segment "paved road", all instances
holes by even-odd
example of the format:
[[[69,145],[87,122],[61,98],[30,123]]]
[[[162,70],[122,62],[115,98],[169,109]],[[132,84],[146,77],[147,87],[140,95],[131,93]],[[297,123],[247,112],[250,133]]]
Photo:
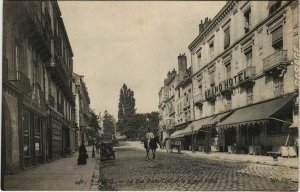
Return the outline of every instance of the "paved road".
[[[163,152],[157,152],[157,161],[145,161],[145,151],[138,148],[128,147],[124,147],[116,148],[116,160],[109,160],[100,162],[100,181],[99,190],[106,190],[170,190],[237,190],[273,190],[280,191],[297,190],[298,184],[296,181],[298,177],[298,169],[294,169],[283,167],[272,166],[246,162],[242,162],[224,161],[204,158],[192,157],[181,154],[167,154]]]

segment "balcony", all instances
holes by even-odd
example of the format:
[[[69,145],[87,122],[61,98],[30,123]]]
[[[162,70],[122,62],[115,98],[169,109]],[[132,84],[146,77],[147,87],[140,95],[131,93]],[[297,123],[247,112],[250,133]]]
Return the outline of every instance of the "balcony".
[[[285,50],[281,51],[278,51],[271,55],[263,59],[263,72],[270,76],[277,77],[285,71],[287,67],[288,61],[287,55],[287,51]]]
[[[232,94],[232,79],[228,78],[230,79],[227,79],[221,82],[221,85],[224,85],[221,87],[223,87],[221,91],[221,94],[226,96],[227,98],[231,96]]]
[[[255,66],[248,66],[247,68],[243,70],[238,73],[238,77],[242,77],[239,81],[239,85],[243,87],[247,87],[252,86],[255,82],[254,78],[255,78],[256,75],[255,70]]]
[[[46,37],[43,25],[44,21],[44,17],[43,16],[39,17],[37,9],[39,9],[34,2],[26,1],[22,1],[24,7],[28,17],[27,22],[29,22],[23,25],[27,28],[24,30],[26,35],[30,40],[33,46],[35,46],[38,51],[46,58],[50,58],[51,56],[51,43],[50,38],[46,38]]]
[[[14,75],[15,76],[11,79],[9,79],[9,83],[10,82],[20,89],[23,93],[28,94],[32,92],[32,86],[30,82],[30,80],[24,73],[20,72],[15,72]]]
[[[203,96],[203,94],[198,94],[194,96],[194,102],[196,106],[202,106],[203,104],[203,99],[204,101]]]
[[[28,95],[25,95],[23,98],[23,102],[24,104],[33,108],[37,110],[43,111],[43,113],[46,109],[45,105],[45,101],[44,92],[39,91],[41,92],[39,92],[39,97],[37,97],[33,98]]]

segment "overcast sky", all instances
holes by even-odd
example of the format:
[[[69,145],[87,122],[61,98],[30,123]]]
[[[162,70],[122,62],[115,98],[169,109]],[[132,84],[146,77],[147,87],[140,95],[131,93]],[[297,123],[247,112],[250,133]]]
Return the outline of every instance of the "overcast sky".
[[[145,2],[129,1],[123,2],[117,1],[113,2],[89,1],[58,1],[64,22],[74,54],[74,72],[80,75],[84,75],[84,80],[87,86],[91,101],[91,108],[98,113],[106,110],[117,118],[118,102],[120,89],[124,83],[135,92],[137,113],[144,113],[154,111],[158,111],[158,93],[169,70],[177,69],[177,56],[181,53],[186,53],[188,60],[188,66],[190,66],[190,54],[187,46],[195,39],[198,34],[198,27],[200,20],[206,17],[213,18],[226,2],[202,2],[191,1],[189,2],[180,1],[160,2],[153,2],[149,1]]]

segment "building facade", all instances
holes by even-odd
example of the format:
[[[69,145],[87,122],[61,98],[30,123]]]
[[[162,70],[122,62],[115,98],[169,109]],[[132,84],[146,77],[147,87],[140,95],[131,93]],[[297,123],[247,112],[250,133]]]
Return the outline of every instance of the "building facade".
[[[292,145],[297,137],[297,130],[292,127],[298,127],[298,87],[295,66],[299,59],[298,30],[298,2],[284,1],[229,1],[212,20],[207,18],[199,24],[199,34],[189,46],[191,54],[191,63],[192,99],[191,103],[194,110],[190,110],[193,122],[178,134],[174,133],[173,137],[186,137],[191,134],[195,138],[193,144],[199,151],[209,145],[209,150],[222,151],[229,151],[235,147],[235,152],[248,153],[251,147],[256,146],[267,152],[273,146],[279,146]]]
[[[73,79],[75,86],[75,98],[76,107],[75,111],[76,121],[78,128],[76,135],[76,147],[80,146],[82,144],[88,145],[88,141],[86,135],[86,131],[90,126],[90,100],[88,92],[86,86],[84,82],[84,76],[78,75],[74,73],[73,74]]]
[[[13,174],[19,171],[56,158],[61,157],[65,154],[75,150],[74,120],[75,116],[75,102],[72,91],[72,79],[73,65],[72,60],[73,54],[63,22],[59,8],[56,1],[24,1],[20,2],[4,1],[3,4],[4,18],[3,29],[3,71],[2,120],[2,162],[3,174]]]

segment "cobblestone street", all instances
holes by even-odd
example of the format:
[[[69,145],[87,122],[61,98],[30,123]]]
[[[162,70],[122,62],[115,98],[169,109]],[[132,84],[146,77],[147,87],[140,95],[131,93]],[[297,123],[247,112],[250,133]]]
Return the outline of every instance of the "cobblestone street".
[[[278,191],[297,190],[298,186],[297,177],[298,179],[298,169],[294,169],[286,167],[271,166],[247,162],[239,162],[218,160],[196,157],[192,157],[181,154],[167,154],[164,152],[157,152],[157,158],[155,162],[145,160],[145,151],[139,148],[124,146],[116,148],[116,160],[109,160],[100,162],[100,182],[99,189],[104,190],[192,190],[274,190]]]

